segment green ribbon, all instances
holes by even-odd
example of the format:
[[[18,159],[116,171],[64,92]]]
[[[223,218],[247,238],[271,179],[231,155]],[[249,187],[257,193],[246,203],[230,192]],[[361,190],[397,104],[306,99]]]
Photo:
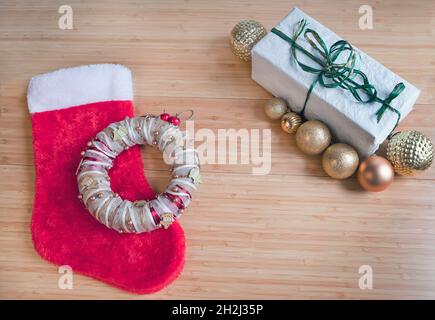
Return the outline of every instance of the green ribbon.
[[[400,111],[391,106],[391,102],[400,95],[405,88],[404,83],[398,83],[386,99],[382,99],[377,96],[377,92],[374,86],[369,81],[365,73],[355,67],[357,57],[357,53],[350,43],[344,40],[340,40],[336,42],[328,49],[325,43],[318,33],[314,30],[306,27],[308,23],[304,18],[297,23],[292,39],[278,29],[274,28],[270,31],[275,34],[290,44],[292,54],[301,69],[307,72],[319,75],[310,86],[302,109],[300,113],[304,116],[305,111],[308,100],[315,86],[319,83],[326,88],[342,88],[349,91],[358,102],[365,103],[369,103],[376,102],[381,103],[381,107],[377,110],[376,115],[377,122],[379,123],[387,109],[397,114],[397,120],[392,132],[397,126],[401,117]],[[300,51],[316,63],[321,67],[314,67],[303,63],[297,58],[296,50]],[[308,51],[296,42],[299,36],[303,33],[305,39],[319,56],[317,56]],[[339,63],[335,61],[343,54],[347,54],[343,62]]]

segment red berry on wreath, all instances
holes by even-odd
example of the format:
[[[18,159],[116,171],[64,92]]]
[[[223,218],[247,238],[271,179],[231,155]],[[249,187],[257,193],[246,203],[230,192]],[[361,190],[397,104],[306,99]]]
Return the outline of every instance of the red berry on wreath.
[[[164,113],[160,115],[160,119],[164,121],[168,121],[168,120],[170,117],[171,116],[167,113]]]
[[[169,117],[168,121],[175,126],[178,126],[180,123],[180,119],[178,117],[174,117],[172,116],[170,117]]]

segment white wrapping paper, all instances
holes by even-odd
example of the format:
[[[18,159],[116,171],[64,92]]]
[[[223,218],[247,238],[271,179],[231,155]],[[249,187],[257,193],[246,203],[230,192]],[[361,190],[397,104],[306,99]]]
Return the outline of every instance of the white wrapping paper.
[[[317,83],[311,94],[305,110],[306,119],[318,119],[327,124],[338,141],[347,143],[353,146],[363,158],[374,153],[392,130],[397,120],[397,114],[387,109],[378,124],[375,113],[381,107],[381,103],[359,103],[350,92],[341,88],[326,88]],[[263,87],[275,96],[285,98],[293,111],[300,112],[303,106],[309,88],[318,75],[303,71],[291,55],[290,44],[275,34],[269,32],[262,40],[255,45],[252,51],[252,78]],[[420,93],[418,89],[367,55],[359,49],[355,48],[360,57],[357,63],[357,68],[366,74],[370,83],[377,89],[379,98],[384,99],[389,95],[397,83],[401,82],[405,83],[405,89],[390,105],[400,111],[402,121],[411,110]],[[291,37],[297,23],[302,19],[306,19],[309,23],[308,27],[318,32],[326,44],[328,48],[341,38],[299,9],[295,7],[275,28]],[[312,53],[315,52],[302,35],[296,42]],[[304,63],[317,67],[315,63],[305,57],[302,52],[297,51],[298,58]]]

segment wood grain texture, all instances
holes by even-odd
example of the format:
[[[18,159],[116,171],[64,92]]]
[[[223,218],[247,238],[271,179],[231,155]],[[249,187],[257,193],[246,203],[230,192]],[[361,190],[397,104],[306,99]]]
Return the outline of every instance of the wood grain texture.
[[[158,299],[181,298],[309,298],[435,298],[435,168],[416,178],[398,178],[387,192],[376,194],[362,192],[355,179],[335,181],[324,175],[318,157],[307,157],[299,152],[293,139],[264,117],[262,107],[269,94],[250,79],[250,67],[233,57],[228,44],[228,35],[233,25],[242,18],[256,19],[270,28],[296,5],[418,87],[423,91],[413,112],[404,120],[399,129],[419,129],[435,141],[435,116],[434,1],[364,1],[373,7],[375,29],[363,32],[358,27],[360,1],[142,1],[65,1],[74,9],[74,30],[59,30],[58,23],[60,1],[0,1],[0,298],[97,298]],[[261,128],[272,128],[272,169],[270,175],[256,176],[251,174],[252,165],[204,165],[203,184],[182,220],[188,243],[187,260],[184,271],[178,280],[161,292],[146,296],[131,295],[84,276],[74,275],[74,290],[59,290],[57,267],[42,260],[33,249],[29,228],[34,190],[32,135],[25,97],[28,81],[34,75],[62,67],[103,62],[121,63],[132,69],[135,87],[135,104],[137,113],[160,113],[163,107],[172,112],[194,108],[197,128]],[[157,189],[164,187],[168,177],[160,154],[147,148],[142,153],[147,175]],[[358,289],[358,267],[371,264],[374,272],[374,290]]]

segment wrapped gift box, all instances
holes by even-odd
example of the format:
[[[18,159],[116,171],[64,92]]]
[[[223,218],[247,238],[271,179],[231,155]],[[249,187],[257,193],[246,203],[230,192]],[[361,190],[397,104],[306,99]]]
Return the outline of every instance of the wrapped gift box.
[[[378,124],[375,112],[382,106],[379,102],[365,103],[358,102],[349,91],[339,88],[326,88],[317,83],[312,92],[305,110],[305,118],[310,119],[319,119],[328,125],[336,140],[350,144],[357,150],[361,157],[365,157],[374,153],[389,134],[396,124],[397,114],[387,109]],[[275,96],[286,99],[292,111],[301,112],[309,88],[318,75],[303,71],[291,55],[290,44],[274,33],[270,32],[255,45],[252,51],[252,78],[263,87]],[[357,68],[366,74],[370,83],[375,87],[381,99],[385,99],[391,92],[397,83],[403,82],[405,86],[404,91],[392,101],[391,106],[400,111],[402,121],[411,110],[420,93],[418,89],[357,48],[354,49],[358,52]],[[275,28],[279,30],[291,38],[295,27],[301,19],[307,19],[308,27],[318,32],[328,48],[337,41],[343,39],[299,9],[295,7]],[[314,55],[319,56],[302,35],[296,42]],[[319,67],[302,53],[297,50],[297,56],[302,62]]]

